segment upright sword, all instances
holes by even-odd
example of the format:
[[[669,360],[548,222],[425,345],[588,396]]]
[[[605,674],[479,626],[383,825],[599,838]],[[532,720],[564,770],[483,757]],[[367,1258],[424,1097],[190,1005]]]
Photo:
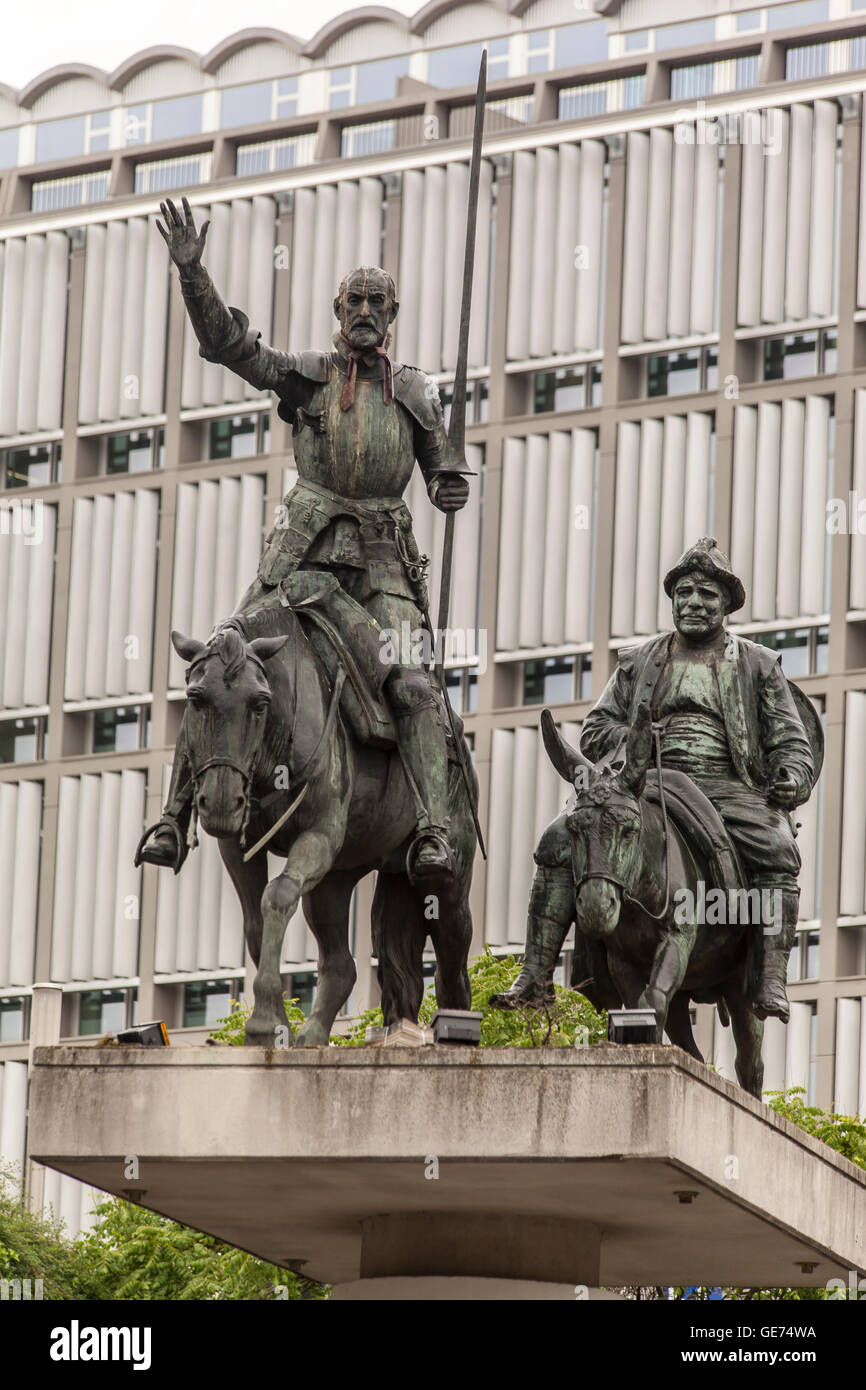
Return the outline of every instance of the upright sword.
[[[486,99],[487,49],[482,54],[476,91],[473,142],[470,169],[459,338],[448,433],[449,455],[446,467],[467,472],[465,453],[465,426],[469,335],[482,143]],[[446,514],[442,558],[437,630],[434,634],[435,672],[442,692],[482,856],[486,859],[486,849],[474,802],[462,740],[458,739],[453,713],[445,684],[443,664],[445,635],[448,625],[453,554],[455,513],[449,510]]]

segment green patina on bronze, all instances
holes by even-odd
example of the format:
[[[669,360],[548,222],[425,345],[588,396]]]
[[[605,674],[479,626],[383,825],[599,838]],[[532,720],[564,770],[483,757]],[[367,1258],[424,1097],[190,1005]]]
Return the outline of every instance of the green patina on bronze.
[[[392,279],[378,267],[361,267],[345,277],[333,306],[341,327],[330,350],[285,354],[263,344],[241,310],[225,306],[201,261],[208,225],[198,231],[185,199],[182,213],[168,200],[159,227],[179,272],[186,307],[205,359],[226,366],[259,389],[276,392],[280,417],[291,423],[299,484],[286,496],[253,582],[234,612],[207,643],[173,633],[174,646],[188,661],[188,703],[177,744],[164,818],[143,837],[136,860],[180,869],[195,838],[195,817],[216,837],[242,903],[247,943],[258,969],[247,1041],[271,1044],[283,1025],[279,964],[285,926],[301,899],[320,948],[319,993],[303,1042],[327,1042],[334,1016],[349,995],[355,971],[347,946],[349,901],[354,884],[371,869],[380,869],[373,921],[387,1021],[416,1016],[423,991],[421,953],[428,933],[437,952],[439,1001],[443,1007],[468,1007],[467,953],[471,936],[468,896],[474,854],[477,790],[459,722],[445,705],[444,691],[420,655],[403,651],[395,662],[379,639],[385,630],[417,632],[428,621],[425,570],[402,495],[418,462],[432,503],[447,513],[463,506],[468,496],[465,463],[450,452],[436,383],[416,368],[390,363],[387,333],[399,307]],[[287,856],[279,878],[267,882],[267,850]],[[287,768],[291,785],[279,786]]]
[[[583,725],[579,753],[562,741],[547,710],[541,718],[546,747],[559,773],[576,788],[565,812],[545,831],[534,855],[537,867],[529,908],[524,969],[512,988],[495,1001],[502,1008],[536,1004],[550,995],[552,974],[569,928],[577,924],[572,980],[596,1007],[650,1007],[656,1012],[657,1030],[699,1057],[689,1021],[689,1002],[714,1002],[734,1028],[740,1084],[760,1096],[762,1077],[760,1049],[764,1018],[789,1016],[785,980],[798,919],[800,857],[790,812],[808,799],[820,771],[824,743],[820,722],[808,700],[784,676],[777,653],[726,631],[725,619],[745,602],[744,588],[713,540],[703,537],[664,578],[677,630],[620,652],[616,671]],[[726,903],[723,913],[702,910],[711,889]],[[754,890],[747,911],[744,890]]]

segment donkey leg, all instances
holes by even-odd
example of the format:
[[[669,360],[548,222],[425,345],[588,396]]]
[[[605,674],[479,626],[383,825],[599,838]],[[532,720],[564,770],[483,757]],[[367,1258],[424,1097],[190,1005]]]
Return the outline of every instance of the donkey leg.
[[[424,991],[422,960],[428,925],[424,919],[418,896],[411,886],[406,873],[387,873],[379,871],[372,908],[374,937],[378,942],[378,976],[384,1022],[386,1026],[405,1018],[417,1020]]]
[[[301,1028],[296,1039],[296,1045],[328,1045],[334,1020],[349,996],[356,979],[356,968],[348,943],[348,923],[351,894],[363,871],[357,870],[345,871],[331,870],[313,890],[304,897],[304,911],[319,948],[318,981],[315,1004],[307,1021]]]
[[[246,946],[254,965],[258,968],[261,950],[263,923],[261,905],[261,900],[267,881],[267,856],[262,852],[246,864],[237,840],[233,836],[217,840],[221,856],[240,900],[243,916],[243,924]]]
[[[705,1061],[694,1038],[689,1009],[690,1001],[688,993],[678,990],[671,1001],[668,1011],[666,1031],[672,1044],[681,1048],[700,1062]]]
[[[274,1046],[275,1029],[285,1026],[285,1012],[283,1003],[280,962],[287,923],[296,910],[302,895],[317,885],[330,868],[337,851],[332,839],[325,831],[309,830],[300,834],[293,844],[282,872],[266,885],[262,898],[263,923],[261,956],[254,984],[255,1005],[245,1027],[245,1044],[250,1045]]]
[[[762,1095],[764,1069],[762,1055],[762,1044],[764,1028],[763,1021],[756,1017],[749,1000],[741,994],[724,995],[729,1008],[736,1051],[735,1070],[741,1087],[760,1100]]]
[[[651,1008],[655,1012],[657,1023],[657,1042],[662,1042],[670,1005],[685,976],[695,937],[695,928],[685,925],[673,933],[664,935],[656,951],[650,976],[638,1002],[638,1007]]]

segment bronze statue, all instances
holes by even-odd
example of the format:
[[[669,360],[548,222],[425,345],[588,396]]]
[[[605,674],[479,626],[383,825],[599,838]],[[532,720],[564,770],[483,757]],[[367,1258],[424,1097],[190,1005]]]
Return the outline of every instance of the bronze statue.
[[[223,364],[255,386],[278,394],[280,417],[292,424],[298,480],[269,539],[254,583],[207,645],[173,633],[175,648],[189,661],[188,700],[162,820],[143,836],[138,859],[179,870],[194,839],[194,814],[215,835],[243,905],[247,943],[259,970],[247,1041],[271,1043],[282,1014],[279,960],[284,929],[301,896],[321,950],[319,995],[301,1041],[324,1042],[355,977],[345,925],[352,888],[372,867],[380,870],[374,912],[386,1021],[416,1016],[422,994],[421,953],[428,931],[437,950],[439,1002],[443,1007],[469,1007],[465,962],[472,930],[467,903],[475,840],[473,825],[477,789],[459,725],[419,654],[402,652],[400,665],[386,659],[382,632],[428,627],[425,567],[402,496],[418,459],[432,503],[444,512],[460,509],[468,498],[467,470],[448,445],[436,383],[418,369],[390,362],[388,329],[399,309],[393,279],[378,267],[362,267],[345,276],[333,305],[340,326],[331,350],[285,354],[263,344],[240,310],[225,306],[201,260],[208,224],[198,232],[186,198],[181,212],[167,199],[159,227],[179,272],[185,303],[206,360]],[[267,884],[267,849],[289,855],[282,875]],[[436,912],[424,912],[425,892],[435,891]]]
[[[572,981],[599,1007],[652,1007],[659,1030],[698,1057],[689,1020],[688,1001],[715,1002],[734,1026],[738,1077],[745,1088],[760,1096],[762,1019],[787,1019],[786,970],[798,922],[800,857],[789,812],[807,800],[820,772],[824,737],[812,705],[782,673],[778,654],[726,631],[725,618],[745,603],[744,588],[713,539],[702,538],[664,578],[677,630],[620,652],[617,669],[583,725],[579,753],[561,739],[547,710],[541,718],[545,744],[558,772],[576,788],[567,810],[544,832],[537,849],[523,970],[512,988],[492,1001],[504,1008],[540,1003],[549,997],[552,974],[570,925],[577,925]]]

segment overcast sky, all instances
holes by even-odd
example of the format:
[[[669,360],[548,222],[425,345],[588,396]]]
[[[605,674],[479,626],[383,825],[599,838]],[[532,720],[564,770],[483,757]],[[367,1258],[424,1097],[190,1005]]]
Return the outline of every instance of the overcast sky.
[[[2,0],[2,42],[0,46],[0,81],[18,89],[44,70],[65,62],[84,62],[110,71],[137,50],[161,43],[178,45],[204,53],[229,34],[246,27],[267,26],[281,29],[306,40],[332,18],[358,6],[337,0],[229,0],[115,0]],[[420,8],[424,0],[386,0],[389,7],[409,16]]]

